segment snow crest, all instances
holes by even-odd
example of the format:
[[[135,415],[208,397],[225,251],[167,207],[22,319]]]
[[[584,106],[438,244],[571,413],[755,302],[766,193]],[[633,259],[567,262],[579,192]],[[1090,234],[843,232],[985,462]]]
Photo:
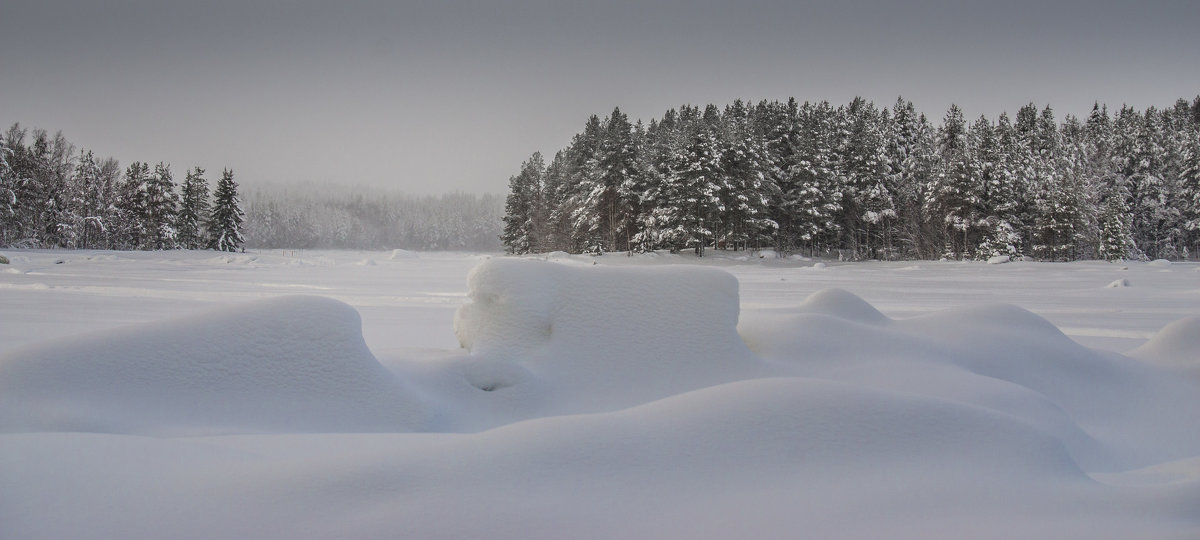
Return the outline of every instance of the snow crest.
[[[160,435],[191,435],[250,432],[374,431],[412,431],[423,427],[423,410],[411,390],[376,361],[363,341],[358,312],[342,302],[322,297],[291,296],[253,302],[175,320],[139,325],[108,333],[83,335],[51,344],[33,346],[0,356],[0,432],[51,431],[81,431]]]

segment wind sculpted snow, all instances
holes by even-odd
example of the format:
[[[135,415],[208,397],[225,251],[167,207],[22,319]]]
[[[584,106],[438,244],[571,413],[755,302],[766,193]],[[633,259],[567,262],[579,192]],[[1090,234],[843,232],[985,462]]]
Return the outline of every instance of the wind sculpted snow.
[[[878,269],[837,263],[812,273],[809,261],[756,259],[695,265],[674,256],[532,260],[434,256],[400,260],[358,253],[321,255],[322,266],[261,254],[245,265],[196,260],[200,275],[167,272],[175,295],[185,295],[191,279],[230,288],[269,283],[271,289],[320,289],[341,299],[283,295],[185,316],[25,344],[0,356],[0,538],[248,537],[271,538],[483,537],[498,538],[724,537],[919,538],[1193,538],[1200,534],[1200,382],[1182,372],[1200,356],[1195,317],[1183,318],[1130,354],[1082,346],[1046,317],[1008,303],[968,301],[945,309],[946,287],[1003,274],[1014,285],[1060,278],[1118,308],[1124,297],[1107,297],[1110,267],[936,264]],[[61,267],[118,265],[122,273],[169,260],[79,260],[58,266],[36,253],[12,258],[25,273],[6,275],[9,298],[55,300],[109,289],[71,289],[71,279],[103,281],[105,275]],[[391,321],[390,334],[418,340],[433,319],[453,328],[462,351],[374,339],[372,316]],[[1138,265],[1137,290],[1150,295],[1175,277],[1160,266]],[[856,287],[884,299],[924,291],[922,314],[863,299]],[[460,283],[471,264],[466,296],[450,296]],[[153,299],[119,301],[131,309]],[[864,271],[875,281],[845,278]],[[5,324],[23,324],[8,311]]]

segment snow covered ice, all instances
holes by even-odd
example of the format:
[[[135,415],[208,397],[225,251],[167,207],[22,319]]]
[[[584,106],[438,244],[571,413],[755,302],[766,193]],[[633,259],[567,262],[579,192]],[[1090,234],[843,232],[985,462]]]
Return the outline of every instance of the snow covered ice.
[[[0,275],[0,538],[252,537],[257,538],[611,538],[615,537],[1026,538],[1196,538],[1200,533],[1200,291],[1195,264],[1127,263],[820,263],[776,257],[570,256],[511,258],[435,253],[265,252],[214,259],[211,253],[4,252],[17,272]],[[1117,279],[1137,287],[1105,288]]]

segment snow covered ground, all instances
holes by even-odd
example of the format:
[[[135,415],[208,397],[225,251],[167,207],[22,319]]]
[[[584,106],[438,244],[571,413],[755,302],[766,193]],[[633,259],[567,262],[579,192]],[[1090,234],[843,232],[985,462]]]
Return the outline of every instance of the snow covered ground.
[[[0,538],[611,538],[615,537],[1068,538],[1200,538],[1200,265],[1175,263],[842,263],[718,253],[702,260],[686,255],[513,258],[460,254],[279,251],[233,254],[206,252],[123,253],[9,250],[0,275]]]

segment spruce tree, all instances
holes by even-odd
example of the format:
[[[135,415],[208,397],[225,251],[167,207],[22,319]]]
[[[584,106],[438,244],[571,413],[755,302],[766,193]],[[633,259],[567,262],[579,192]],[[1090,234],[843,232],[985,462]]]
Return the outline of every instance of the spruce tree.
[[[967,128],[961,109],[952,104],[945,117],[938,138],[938,163],[926,194],[926,210],[941,222],[947,244],[946,256],[956,258],[968,258],[973,247],[970,237],[979,218],[979,199],[973,184],[974,173],[968,152]]]
[[[207,223],[208,227],[209,248],[221,251],[234,252],[238,250],[244,242],[242,226],[245,219],[232,170],[225,169],[221,178],[216,185],[213,204]]]
[[[207,244],[204,237],[203,218],[209,214],[209,191],[207,181],[203,176],[205,170],[199,167],[195,167],[187,173],[181,188],[181,196],[179,210],[176,219],[177,242],[181,248],[191,250],[204,248]]]
[[[145,178],[144,194],[145,198],[144,230],[148,236],[147,243],[147,248],[156,250],[169,249],[174,249],[176,245],[176,233],[175,224],[179,201],[169,166],[161,162],[155,168],[153,173]]]
[[[510,179],[510,192],[506,199],[504,225],[501,240],[507,252],[514,254],[524,254],[532,251],[541,243],[537,233],[543,228],[537,221],[537,210],[541,204],[542,185],[545,166],[540,152],[536,152],[522,166],[520,173]]]

